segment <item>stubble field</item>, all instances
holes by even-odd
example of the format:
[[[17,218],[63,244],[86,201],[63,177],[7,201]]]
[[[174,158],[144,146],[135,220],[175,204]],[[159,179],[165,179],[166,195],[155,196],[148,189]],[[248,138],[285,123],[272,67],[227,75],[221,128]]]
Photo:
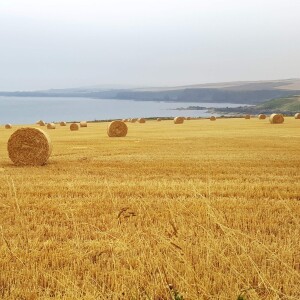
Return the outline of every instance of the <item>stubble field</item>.
[[[0,299],[174,299],[284,299],[300,299],[300,120],[286,117],[285,124],[271,125],[268,120],[246,119],[191,120],[175,126],[171,121],[148,121],[144,124],[128,123],[129,131],[126,138],[109,138],[106,133],[107,123],[92,123],[76,132],[71,132],[68,127],[57,126],[55,130],[47,130],[53,143],[53,151],[48,164],[42,167],[16,167],[9,160],[6,148],[7,140],[16,127],[11,130],[0,129]]]

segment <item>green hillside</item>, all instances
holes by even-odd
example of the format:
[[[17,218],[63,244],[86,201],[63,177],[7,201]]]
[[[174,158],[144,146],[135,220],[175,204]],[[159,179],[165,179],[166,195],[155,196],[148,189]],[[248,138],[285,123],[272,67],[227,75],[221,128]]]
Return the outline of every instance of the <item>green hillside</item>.
[[[300,95],[295,95],[297,96],[292,96],[274,99],[270,100],[258,105],[256,105],[255,109],[281,111],[300,112]]]

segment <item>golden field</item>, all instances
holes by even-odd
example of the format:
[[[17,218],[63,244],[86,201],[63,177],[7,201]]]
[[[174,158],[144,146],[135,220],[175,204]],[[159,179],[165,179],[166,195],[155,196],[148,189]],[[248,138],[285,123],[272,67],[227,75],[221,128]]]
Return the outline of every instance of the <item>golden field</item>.
[[[47,130],[53,143],[53,151],[48,164],[42,167],[16,167],[9,160],[6,148],[8,138],[15,129],[0,129],[0,298],[7,299],[177,299],[300,299],[300,120],[285,117],[285,124],[271,125],[268,120],[246,119],[191,120],[175,126],[172,121],[148,121],[144,124],[128,124],[129,130],[126,138],[109,138],[106,133],[107,123],[89,123],[87,127],[71,133],[68,127],[57,126],[55,130]]]

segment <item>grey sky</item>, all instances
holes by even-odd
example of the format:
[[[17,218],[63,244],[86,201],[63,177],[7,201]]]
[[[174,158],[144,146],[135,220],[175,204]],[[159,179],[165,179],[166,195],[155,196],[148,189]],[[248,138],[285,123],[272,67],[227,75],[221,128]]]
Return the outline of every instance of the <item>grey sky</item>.
[[[300,77],[300,0],[132,0],[0,0],[0,90],[28,90],[114,84],[137,86],[166,86],[225,81],[291,78]]]

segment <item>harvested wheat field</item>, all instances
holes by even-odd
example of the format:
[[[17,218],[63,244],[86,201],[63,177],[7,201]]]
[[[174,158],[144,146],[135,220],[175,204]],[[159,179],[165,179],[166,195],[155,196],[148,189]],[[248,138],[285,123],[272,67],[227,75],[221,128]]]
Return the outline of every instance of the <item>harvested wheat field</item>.
[[[300,122],[293,117],[286,117],[284,123],[274,126],[268,120],[220,119],[213,123],[208,119],[194,120],[175,127],[173,120],[161,122],[149,121],[143,126],[128,123],[128,136],[114,140],[106,135],[108,123],[90,123],[86,129],[71,135],[67,126],[47,131],[53,146],[52,155],[44,167],[17,167],[10,161],[6,148],[11,132],[0,127],[0,298],[7,299],[240,299],[300,299]]]

